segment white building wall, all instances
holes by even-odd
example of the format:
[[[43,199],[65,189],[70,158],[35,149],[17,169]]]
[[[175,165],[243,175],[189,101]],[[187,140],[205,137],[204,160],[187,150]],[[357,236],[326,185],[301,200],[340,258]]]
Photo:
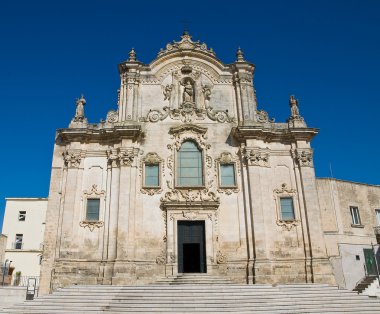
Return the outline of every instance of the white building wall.
[[[22,276],[40,276],[40,258],[43,248],[43,238],[45,226],[45,219],[47,204],[47,198],[6,198],[6,204],[3,225],[3,233],[7,236],[7,240],[4,259],[12,260],[11,266],[15,268],[13,275],[20,271]],[[22,234],[23,237],[21,249],[15,247],[16,234]],[[26,211],[25,221],[19,220],[20,211]]]

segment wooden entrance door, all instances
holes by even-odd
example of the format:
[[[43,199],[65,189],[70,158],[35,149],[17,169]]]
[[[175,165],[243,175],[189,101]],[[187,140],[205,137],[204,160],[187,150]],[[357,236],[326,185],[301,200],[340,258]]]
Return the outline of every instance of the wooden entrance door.
[[[205,221],[178,221],[178,273],[206,273],[206,263],[205,240]]]

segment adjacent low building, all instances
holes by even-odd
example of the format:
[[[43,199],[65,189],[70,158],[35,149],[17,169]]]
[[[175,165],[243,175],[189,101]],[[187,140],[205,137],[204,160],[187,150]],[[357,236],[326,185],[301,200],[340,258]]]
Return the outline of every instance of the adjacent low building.
[[[15,283],[25,280],[29,277],[40,277],[40,266],[42,258],[43,248],[43,239],[45,227],[45,218],[48,198],[6,198],[6,204],[2,232],[7,238],[4,257],[2,261],[6,260],[11,261],[11,266],[15,268],[13,272],[15,282],[16,277],[20,277]]]

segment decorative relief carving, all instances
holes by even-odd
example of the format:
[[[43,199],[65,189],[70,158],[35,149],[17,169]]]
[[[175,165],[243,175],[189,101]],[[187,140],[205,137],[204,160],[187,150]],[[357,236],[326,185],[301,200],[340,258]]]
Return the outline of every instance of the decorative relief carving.
[[[91,232],[96,228],[100,228],[104,226],[104,222],[102,221],[81,221],[80,220],[79,225],[84,228],[88,227]]]
[[[92,186],[90,191],[84,190],[83,193],[86,197],[93,196],[103,196],[105,195],[105,191],[103,190],[98,190],[98,188],[96,184],[92,185]]]
[[[139,149],[137,148],[131,148],[119,147],[121,148],[111,149],[107,151],[106,151],[108,159],[108,163],[113,167],[126,166],[132,166],[132,164],[135,158],[138,154]]]
[[[262,123],[275,122],[274,118],[270,119],[269,118],[268,113],[266,111],[262,110],[257,110],[256,113],[257,121]]]
[[[166,254],[164,250],[163,250],[160,255],[156,257],[156,263],[160,265],[162,265],[166,264]]]
[[[216,255],[216,260],[218,264],[223,264],[227,262],[227,258],[225,254],[224,254],[220,251],[218,251]]]
[[[308,148],[303,148],[305,149],[296,149],[291,151],[293,157],[298,165],[302,167],[313,167],[313,153],[312,149]]]
[[[247,147],[245,150],[244,155],[249,166],[253,166],[270,167],[269,161],[270,155],[270,150],[267,148],[256,148],[252,147],[252,148]]]
[[[108,111],[106,119],[106,122],[111,123],[117,122],[118,120],[118,112],[114,110],[109,110],[111,111]]]
[[[195,202],[204,202],[206,201],[219,202],[219,197],[213,192],[206,188],[207,189],[199,190],[192,190],[190,189],[186,190],[182,190],[174,189],[171,191],[165,193],[164,197],[161,198],[161,202],[184,202],[188,203]]]
[[[168,84],[164,87],[163,88],[164,100],[169,100],[170,102],[172,92],[174,85],[172,84]]]
[[[195,103],[186,101],[180,105],[178,109],[171,109],[167,106],[163,107],[163,112],[156,110],[150,110],[146,117],[139,118],[139,121],[144,122],[156,122],[165,120],[168,116],[174,120],[180,120],[186,123],[191,123],[196,120],[204,120],[207,116],[210,120],[222,123],[228,122],[229,123],[236,123],[236,118],[229,116],[228,111],[214,110],[209,105],[207,109],[200,109],[196,107]]]
[[[63,156],[64,161],[64,165],[69,168],[75,168],[79,167],[82,158],[82,154],[80,150],[69,150],[71,151],[66,151],[62,154]]]
[[[192,211],[188,210],[190,211],[182,211],[182,214],[185,219],[190,220],[195,220],[198,216],[199,212],[197,211]]]
[[[163,49],[162,48],[158,54],[158,57],[162,56],[175,51],[187,50],[200,51],[208,54],[215,57],[215,52],[211,49],[213,48],[207,49],[207,45],[204,43],[200,43],[199,41],[195,42],[192,39],[192,37],[186,30],[181,37],[181,41],[173,41],[172,43],[168,43],[165,50]]]

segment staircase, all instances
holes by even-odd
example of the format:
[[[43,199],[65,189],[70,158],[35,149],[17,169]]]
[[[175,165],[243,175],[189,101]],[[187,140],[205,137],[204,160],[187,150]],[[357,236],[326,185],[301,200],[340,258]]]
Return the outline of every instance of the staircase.
[[[137,286],[107,286],[103,285],[91,286],[73,286],[57,290],[53,294],[37,298],[33,301],[28,301],[13,307],[4,309],[2,313],[36,313],[40,314],[49,313],[186,313],[285,313],[380,313],[380,300],[366,297],[353,292],[322,284],[298,284],[273,286],[269,285],[201,284],[172,285],[168,284],[158,284],[160,285]]]
[[[194,285],[198,284],[221,285],[231,284],[233,283],[230,279],[218,276],[214,276],[204,273],[184,273],[174,276],[170,276],[164,277],[156,281],[158,284],[173,285]]]
[[[356,286],[353,290],[359,293],[361,293],[369,286],[375,281],[373,280],[377,280],[377,277],[375,276],[367,276],[360,280]]]

